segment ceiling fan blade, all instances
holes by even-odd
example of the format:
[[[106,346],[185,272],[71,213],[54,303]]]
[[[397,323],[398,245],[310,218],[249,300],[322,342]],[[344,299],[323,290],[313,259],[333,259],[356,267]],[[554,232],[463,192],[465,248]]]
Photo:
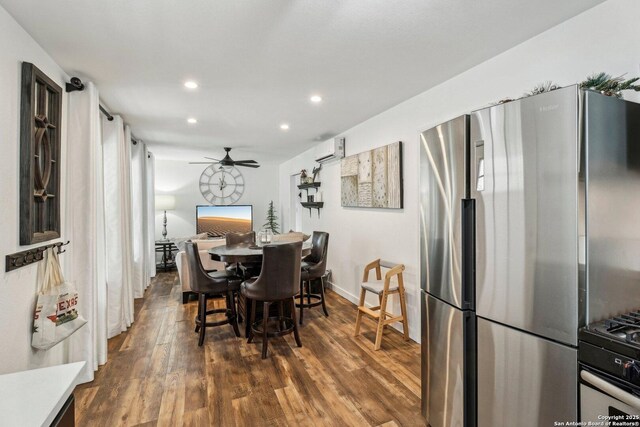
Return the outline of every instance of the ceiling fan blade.
[[[208,159],[213,160],[217,162],[221,161],[218,159],[208,157],[204,156],[205,159]]]
[[[236,163],[235,166],[244,167],[257,168],[261,166],[258,164],[248,164],[242,163],[240,164]]]
[[[217,163],[215,162],[189,162],[189,164],[207,164],[209,165]]]
[[[253,160],[234,160],[235,163],[257,163],[257,161]]]

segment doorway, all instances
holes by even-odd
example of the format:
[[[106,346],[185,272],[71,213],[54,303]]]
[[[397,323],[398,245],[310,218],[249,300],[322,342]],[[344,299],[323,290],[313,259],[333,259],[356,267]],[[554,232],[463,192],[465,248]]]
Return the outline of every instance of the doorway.
[[[300,203],[300,196],[301,190],[297,187],[299,180],[300,173],[291,175],[290,180],[290,211],[289,209],[290,215],[289,222],[291,225],[291,229],[295,231],[302,231],[302,207]]]

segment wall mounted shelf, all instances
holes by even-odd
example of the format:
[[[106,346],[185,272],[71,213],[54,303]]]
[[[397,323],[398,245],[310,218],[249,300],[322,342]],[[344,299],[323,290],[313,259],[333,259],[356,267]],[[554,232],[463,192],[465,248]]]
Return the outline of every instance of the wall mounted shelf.
[[[310,215],[311,217],[311,210],[313,209],[317,209],[318,213],[318,217],[320,214],[320,210],[323,206],[325,202],[301,202],[301,205],[305,208],[309,209]]]
[[[311,183],[301,184],[296,187],[301,190],[305,190],[307,195],[307,201],[309,198],[309,189],[314,189],[317,196],[318,189],[321,185],[321,182],[313,182]],[[323,202],[316,202],[306,201],[308,202],[301,201],[301,205],[305,208],[309,209],[310,215],[311,217],[311,209],[318,209],[318,217],[320,214],[320,210],[323,206]]]
[[[321,186],[321,182],[315,182],[311,183],[303,184],[298,185],[298,188],[302,190],[303,189],[308,191],[308,189],[312,188],[316,189]]]

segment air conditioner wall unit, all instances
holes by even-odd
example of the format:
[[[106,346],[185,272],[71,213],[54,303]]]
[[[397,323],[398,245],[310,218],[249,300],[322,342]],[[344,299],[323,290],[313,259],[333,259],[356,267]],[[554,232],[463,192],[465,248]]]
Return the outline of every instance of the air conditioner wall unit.
[[[345,157],[345,138],[341,137],[337,137],[332,140],[324,143],[319,146],[316,152],[315,160],[319,163],[323,163],[328,162],[335,159],[340,159]]]

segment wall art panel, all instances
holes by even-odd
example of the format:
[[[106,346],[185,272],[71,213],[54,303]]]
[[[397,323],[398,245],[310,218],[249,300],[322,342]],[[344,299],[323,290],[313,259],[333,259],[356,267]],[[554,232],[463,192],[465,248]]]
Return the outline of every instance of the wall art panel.
[[[402,157],[402,142],[396,142],[391,144],[347,157],[341,160],[341,202],[343,207],[369,207],[398,209],[403,208]]]
[[[20,159],[20,245],[28,245],[50,240],[60,237],[60,147],[62,116],[62,88],[31,63],[23,62],[22,67],[21,100]]]

